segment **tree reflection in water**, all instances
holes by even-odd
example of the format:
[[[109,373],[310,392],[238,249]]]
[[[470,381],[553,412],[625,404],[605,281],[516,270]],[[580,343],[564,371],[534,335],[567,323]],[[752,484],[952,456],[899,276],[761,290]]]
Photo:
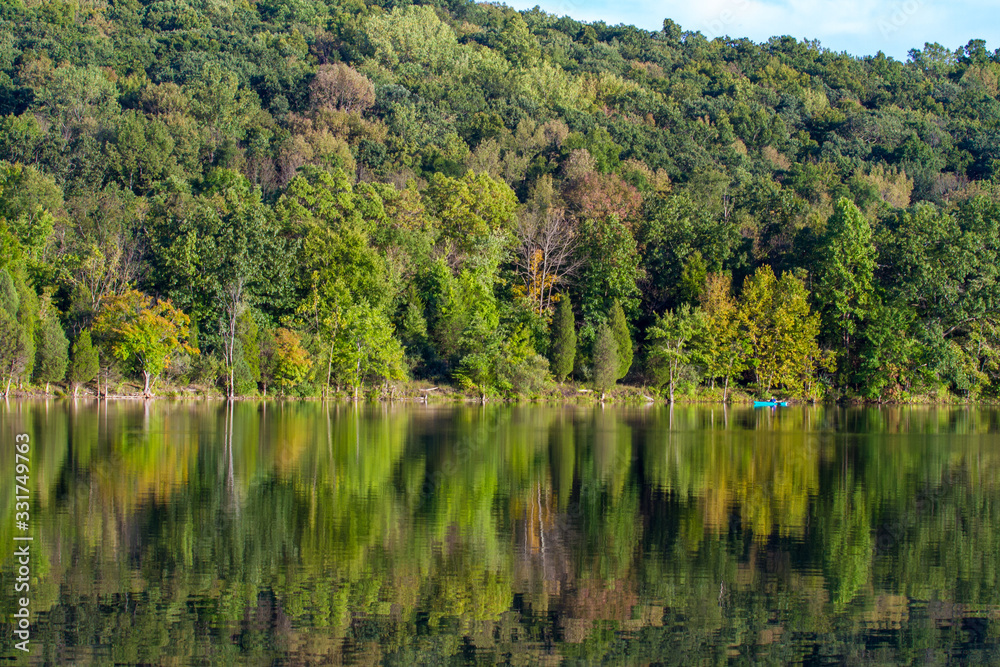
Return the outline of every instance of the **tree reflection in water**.
[[[609,408],[346,406],[312,403],[100,403],[81,401],[9,403],[0,414],[5,431],[32,434],[35,552],[32,588],[36,650],[50,662],[307,663],[549,662],[563,660],[688,663],[694,660],[841,661],[1000,660],[1000,445],[1000,413],[987,410],[794,408],[775,412],[723,407]],[[0,506],[12,513],[12,479],[2,479]],[[4,636],[11,638],[12,596],[4,596]],[[0,541],[12,542],[13,526],[0,521]],[[14,563],[7,558],[0,587],[11,583]]]

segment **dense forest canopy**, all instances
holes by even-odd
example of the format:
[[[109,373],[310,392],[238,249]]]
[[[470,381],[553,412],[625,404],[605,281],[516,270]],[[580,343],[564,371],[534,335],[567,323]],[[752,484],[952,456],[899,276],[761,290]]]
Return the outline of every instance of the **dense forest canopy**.
[[[616,382],[728,390],[735,385],[805,397],[903,398],[917,394],[992,395],[1000,388],[997,268],[1000,264],[1000,54],[976,39],[955,51],[933,43],[912,51],[905,64],[879,54],[862,59],[782,36],[759,45],[745,39],[707,39],[666,19],[659,33],[458,0],[433,4],[321,0],[3,1],[0,5],[0,366],[5,384],[119,382],[123,378],[209,384],[229,393],[322,393],[384,386],[410,378],[450,381],[482,395],[540,393],[556,377],[607,385]]]

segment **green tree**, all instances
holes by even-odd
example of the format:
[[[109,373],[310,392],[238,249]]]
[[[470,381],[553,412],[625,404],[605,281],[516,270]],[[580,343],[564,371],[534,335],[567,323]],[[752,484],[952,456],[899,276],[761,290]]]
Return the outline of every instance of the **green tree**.
[[[445,341],[451,338],[454,342],[455,356],[459,358],[454,375],[461,386],[478,391],[483,402],[492,390],[509,391],[511,387],[506,380],[503,366],[505,361],[505,332],[501,328],[500,315],[493,289],[493,273],[488,270],[471,271],[465,268],[456,281],[450,285],[446,299],[441,300],[442,312],[435,327],[439,340]]]
[[[56,220],[53,213],[63,207],[63,193],[52,177],[34,168],[0,161],[0,216],[10,234],[17,239],[21,251],[30,259],[39,261],[52,233]]]
[[[468,252],[476,249],[489,235],[497,233],[507,233],[513,230],[517,199],[512,189],[505,183],[496,180],[485,174],[476,174],[470,170],[461,178],[452,178],[440,173],[434,174],[426,192],[429,211],[440,220],[443,236],[455,243],[460,250]]]
[[[134,289],[107,299],[95,322],[94,330],[106,344],[112,357],[125,364],[127,368],[140,373],[143,378],[143,396],[152,397],[152,385],[168,365],[173,355],[182,350],[194,355],[199,351],[188,345],[190,318],[168,301],[155,301],[150,297]]]
[[[578,251],[581,257],[581,266],[577,280],[580,292],[580,306],[584,321],[595,322],[603,318],[610,302],[616,299],[631,312],[635,312],[640,292],[636,284],[640,276],[638,246],[631,230],[614,216],[600,219],[584,219],[581,223]]]
[[[574,317],[570,300],[568,294],[563,294],[559,300],[552,326],[550,353],[550,361],[553,374],[557,382],[564,382],[568,375],[572,372],[576,353],[577,341]]]
[[[237,396],[256,392],[261,378],[261,371],[260,330],[255,313],[247,309],[239,318],[237,325],[237,335],[234,350],[235,363],[233,380]],[[191,344],[196,347],[196,341],[192,330]]]
[[[769,394],[774,388],[781,387],[794,396],[816,397],[816,372],[821,368],[832,369],[834,365],[832,358],[820,350],[817,340],[820,324],[819,315],[811,312],[808,292],[802,279],[789,272],[784,273],[779,282],[770,266],[764,265],[745,280],[739,314],[742,332],[747,344],[749,366],[753,372],[757,390],[763,395]]]
[[[137,192],[147,192],[153,184],[179,171],[173,154],[174,142],[165,124],[157,118],[149,118],[130,109],[118,118],[114,142],[108,144],[105,150],[108,154],[109,170],[113,170],[120,182]]]
[[[270,209],[263,203],[260,189],[253,187],[243,175],[229,169],[214,169],[205,177],[200,193],[194,197],[182,192],[159,198],[154,204],[149,236],[152,287],[165,294],[203,325],[204,346],[221,353],[225,369],[226,395],[233,396],[239,321],[243,313],[253,305],[272,312],[281,311],[288,285],[285,239],[279,234]]]
[[[455,376],[461,386],[477,391],[484,403],[488,394],[494,391],[504,394],[535,394],[551,382],[547,359],[536,353],[532,345],[530,333],[523,328],[510,329],[507,325],[492,331],[483,328],[477,323],[469,330],[466,348],[470,351],[460,360]],[[477,342],[476,346],[471,345],[473,340]]]
[[[368,19],[364,26],[376,59],[386,67],[393,68],[406,63],[414,63],[432,72],[436,72],[453,65],[458,44],[454,30],[439,18],[431,6],[396,7],[391,13],[380,13]]]
[[[739,308],[733,296],[731,286],[732,280],[729,274],[708,274],[705,283],[705,288],[701,296],[701,309],[704,315],[704,335],[696,342],[697,354],[713,387],[716,379],[723,378],[723,403],[727,400],[730,382],[746,369],[746,347],[744,338],[740,329]]]
[[[835,212],[829,219],[818,271],[817,297],[827,331],[839,339],[840,373],[844,383],[848,380],[847,374],[852,366],[851,355],[852,342],[860,323],[864,321],[871,304],[874,292],[875,248],[872,241],[872,229],[866,218],[853,203],[842,197],[837,203]]]
[[[286,328],[279,328],[266,334],[262,352],[261,376],[265,395],[269,384],[275,384],[283,395],[305,380],[312,365],[308,352],[301,344],[301,338],[293,331]]]
[[[6,309],[0,309],[0,363],[2,363],[3,375],[5,380],[4,397],[8,396],[12,380],[17,377],[19,360],[24,354],[25,348],[22,332],[15,317],[10,314]]]
[[[367,336],[374,336],[394,349],[400,346],[391,333],[385,338],[384,331],[393,331],[383,312],[389,304],[390,293],[384,260],[368,243],[367,236],[358,228],[351,226],[338,232],[317,230],[305,239],[304,260],[314,267],[311,290],[297,311],[300,319],[317,336],[324,350],[326,366],[324,394],[332,381],[350,382],[357,388],[361,379],[355,357],[358,346],[372,350],[373,340]]]
[[[36,381],[45,383],[47,394],[49,382],[62,382],[66,374],[69,350],[69,343],[54,308],[47,296],[42,301],[40,319],[35,331],[35,342],[36,358],[34,366],[34,377]]]
[[[362,303],[350,309],[347,315],[342,337],[343,347],[341,353],[349,371],[349,381],[354,390],[354,396],[357,401],[359,391],[367,380],[387,382],[405,380],[407,375],[404,362],[405,354],[401,344],[394,334],[394,328],[385,314]]]
[[[700,251],[696,250],[685,259],[681,275],[680,298],[689,304],[695,302],[704,290],[707,273],[706,265]]]
[[[499,375],[496,361],[499,357],[499,351],[497,341],[490,341],[490,345],[486,346],[482,351],[469,353],[462,358],[455,372],[455,376],[460,386],[468,390],[474,390],[479,394],[481,402],[485,404],[487,396],[490,390],[499,384]]]
[[[24,283],[21,270],[15,269],[16,281],[9,269],[0,269],[0,372],[5,380],[4,396],[8,396],[11,383],[31,373],[35,355],[34,342],[35,319],[34,294]]]
[[[267,303],[269,295],[280,294],[283,281],[284,249],[280,241],[273,239],[277,232],[268,208],[262,205],[260,188],[252,188],[246,177],[228,170],[215,170],[209,175],[205,194],[218,217],[220,224],[213,234],[214,246],[218,248],[218,254],[212,263],[223,357],[228,372],[227,391],[229,396],[234,396],[237,390],[235,376],[240,357],[236,348],[240,344],[241,322],[252,303]]]
[[[72,358],[68,375],[74,391],[75,396],[78,392],[80,385],[85,384],[96,378],[100,369],[98,349],[93,346],[90,330],[84,330],[77,338],[72,347]]]
[[[593,353],[593,380],[595,389],[601,393],[601,400],[603,401],[608,390],[613,387],[617,379],[620,366],[617,341],[611,328],[606,322],[599,325]]]
[[[627,320],[620,302],[617,299],[613,301],[610,313],[610,326],[616,342],[618,362],[616,380],[623,379],[628,373],[633,361],[633,346]]]
[[[981,337],[997,320],[993,304],[1000,302],[1000,281],[996,272],[1000,261],[1000,204],[985,196],[976,196],[947,212],[925,203],[899,213],[880,228],[878,265],[885,305],[912,312],[916,315],[912,333],[920,343],[920,366],[928,370],[926,378],[935,383],[942,382],[959,391],[977,392],[985,376],[977,372],[970,373],[966,369],[981,367],[988,361],[982,354],[990,348]]]
[[[639,228],[638,237],[643,248],[642,266],[645,271],[643,286],[644,309],[652,313],[659,313],[682,302],[694,303],[702,289],[707,271],[719,272],[731,258],[740,239],[736,226],[731,219],[718,220],[704,207],[697,205],[686,193],[649,201],[646,218]]]
[[[387,255],[374,247],[371,241],[373,234],[391,230],[382,194],[388,194],[367,184],[354,185],[342,169],[325,170],[308,168],[293,180],[276,206],[279,223],[284,231],[298,239],[297,266],[300,298],[295,314],[302,327],[312,335],[318,347],[317,366],[325,371],[316,371],[325,397],[334,383],[338,387],[347,384],[359,391],[366,379],[401,379],[400,346],[389,318],[399,284],[393,280]]]
[[[218,153],[231,142],[243,139],[251,121],[259,111],[259,99],[256,92],[250,87],[241,85],[237,73],[230,71],[219,62],[207,62],[189,85],[192,115],[207,132],[209,136],[206,143],[208,162],[214,163]]]
[[[701,311],[692,309],[687,303],[676,310],[667,310],[647,331],[647,340],[650,347],[647,365],[657,387],[668,386],[669,403],[674,404],[675,389],[682,380],[696,376],[692,365],[693,355],[690,343],[698,338],[705,326]]]
[[[859,378],[863,392],[868,399],[882,401],[903,399],[916,381],[920,379],[919,344],[912,333],[915,314],[912,308],[893,306],[875,302],[871,307],[868,318],[861,332],[858,368]]]

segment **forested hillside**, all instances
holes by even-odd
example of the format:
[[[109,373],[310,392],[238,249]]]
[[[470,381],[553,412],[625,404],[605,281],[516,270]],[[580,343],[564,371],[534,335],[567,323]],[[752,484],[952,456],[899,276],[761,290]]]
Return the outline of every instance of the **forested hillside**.
[[[4,0],[0,6],[0,366],[4,387],[139,381],[151,393],[156,383],[210,385],[234,394],[383,391],[409,378],[453,383],[481,395],[537,394],[568,377],[605,391],[618,381],[663,388],[664,395],[699,384],[723,396],[733,387],[803,397],[901,399],[916,395],[991,396],[1000,391],[1000,102],[1000,55],[976,40],[955,51],[936,44],[914,50],[906,64],[879,55],[859,58],[789,38],[708,40],[667,20],[659,33],[457,0],[432,4],[322,0]]]

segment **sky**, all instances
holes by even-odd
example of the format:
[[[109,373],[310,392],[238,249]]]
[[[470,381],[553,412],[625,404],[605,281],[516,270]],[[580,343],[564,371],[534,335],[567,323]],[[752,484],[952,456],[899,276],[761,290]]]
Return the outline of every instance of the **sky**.
[[[1000,47],[1000,0],[684,0],[678,1],[632,0],[506,0],[505,4],[520,10],[537,6],[549,13],[585,21],[602,20],[609,24],[631,24],[649,30],[661,30],[663,18],[671,18],[686,31],[699,31],[707,37],[748,37],[758,43],[776,35],[790,35],[799,39],[818,39],[823,47],[857,56],[872,55],[880,51],[904,62],[910,49],[937,42],[953,50],[965,45],[972,39],[985,39],[990,52]]]

